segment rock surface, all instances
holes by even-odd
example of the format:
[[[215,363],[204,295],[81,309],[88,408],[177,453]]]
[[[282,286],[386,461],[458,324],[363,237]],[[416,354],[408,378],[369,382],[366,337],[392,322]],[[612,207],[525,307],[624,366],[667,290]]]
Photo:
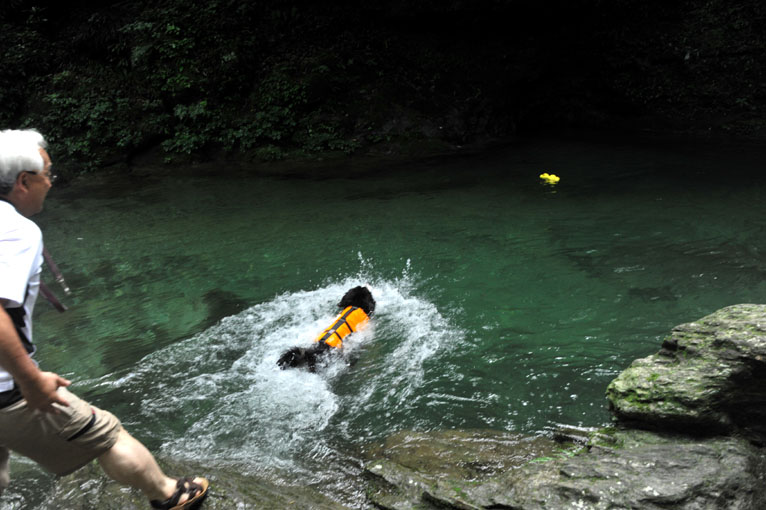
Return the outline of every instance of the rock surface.
[[[554,441],[544,437],[526,437],[522,435],[493,431],[471,431],[452,430],[428,433],[405,431],[389,437],[384,444],[373,448],[367,454],[376,459],[367,466],[365,473],[368,483],[368,497],[379,508],[395,510],[417,508],[422,500],[429,498],[445,501],[459,500],[463,492],[463,488],[491,476],[511,471],[537,458],[547,458],[558,453],[561,447]],[[432,496],[432,492],[442,486],[438,496]]]
[[[588,447],[572,445],[559,449],[553,456],[540,457],[499,474],[480,478],[454,476],[457,472],[450,469],[439,471],[413,469],[407,466],[413,459],[400,459],[401,464],[385,458],[368,463],[367,470],[371,487],[368,496],[377,507],[385,510],[490,509],[536,510],[541,509],[695,509],[751,509],[766,508],[766,492],[762,486],[766,460],[761,450],[743,439],[723,437],[701,441],[684,436],[660,434],[641,430],[615,429],[593,433]],[[442,464],[448,454],[447,450],[437,457]],[[415,459],[424,467],[423,459]]]
[[[697,321],[675,327],[657,354],[637,360],[608,386],[607,391],[610,407],[618,419],[639,427],[658,429],[673,429],[689,433],[739,433],[760,444],[766,442],[766,340],[766,305],[734,305],[720,310]]]
[[[248,510],[263,509],[278,510],[287,509],[306,510],[310,509],[323,510],[351,510],[350,508],[330,499],[311,487],[279,486],[264,480],[240,472],[233,468],[229,469],[219,467],[210,469],[184,461],[183,465],[161,459],[160,464],[167,473],[182,476],[192,473],[207,477],[211,484],[208,496],[200,510]],[[59,510],[147,510],[150,506],[139,491],[126,488],[108,479],[94,462],[86,467],[59,480],[54,491],[49,497],[50,504],[47,508]]]

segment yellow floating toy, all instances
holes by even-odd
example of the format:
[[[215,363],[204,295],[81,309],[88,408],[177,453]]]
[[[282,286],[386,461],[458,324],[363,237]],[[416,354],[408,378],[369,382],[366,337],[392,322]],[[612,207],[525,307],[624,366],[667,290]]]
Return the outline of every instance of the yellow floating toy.
[[[544,184],[553,185],[557,184],[560,180],[560,179],[561,178],[554,174],[553,174],[544,173],[539,176],[540,178],[544,183]]]

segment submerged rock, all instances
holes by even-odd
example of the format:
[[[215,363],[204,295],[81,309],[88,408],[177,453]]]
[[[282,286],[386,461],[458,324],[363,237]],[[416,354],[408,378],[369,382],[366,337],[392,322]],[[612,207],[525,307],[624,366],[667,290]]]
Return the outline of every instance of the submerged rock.
[[[760,444],[766,442],[766,340],[766,306],[742,304],[725,308],[694,322],[677,326],[665,341],[657,354],[635,361],[608,386],[607,391],[610,407],[618,419],[636,426],[655,429],[672,429],[690,433],[739,433]]]

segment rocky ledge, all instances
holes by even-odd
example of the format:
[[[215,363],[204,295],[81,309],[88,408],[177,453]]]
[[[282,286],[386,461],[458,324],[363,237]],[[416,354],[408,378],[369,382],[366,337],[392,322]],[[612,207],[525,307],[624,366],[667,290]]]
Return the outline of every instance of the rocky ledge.
[[[766,453],[763,448],[766,426],[766,305],[737,305],[723,309],[697,321],[674,328],[657,354],[636,361],[607,387],[607,397],[615,418],[614,427],[595,430],[563,430],[551,439],[505,441],[508,450],[488,435],[468,441],[455,432],[451,441],[444,441],[444,433],[419,437],[405,433],[393,436],[367,465],[368,497],[378,508],[390,510],[467,509],[511,509],[516,510],[551,509],[766,509]],[[492,455],[486,456],[486,444],[494,444]]]
[[[766,440],[766,305],[736,305],[718,311],[697,321],[675,327],[657,354],[635,361],[610,384],[607,390],[610,407],[619,420],[639,427],[699,434],[738,434],[762,446]]]

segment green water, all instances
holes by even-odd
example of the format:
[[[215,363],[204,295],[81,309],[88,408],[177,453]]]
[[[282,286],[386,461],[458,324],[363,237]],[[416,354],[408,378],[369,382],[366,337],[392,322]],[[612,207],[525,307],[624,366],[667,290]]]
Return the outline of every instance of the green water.
[[[181,176],[148,167],[129,177],[92,177],[50,192],[46,211],[38,217],[48,244],[74,291],[65,315],[39,303],[35,333],[43,366],[75,380],[73,390],[120,416],[125,426],[161,456],[193,459],[208,466],[231,465],[279,483],[313,483],[343,502],[362,506],[363,496],[354,483],[365,446],[401,429],[489,428],[540,434],[559,423],[594,426],[610,422],[603,393],[608,382],[634,359],[655,352],[672,326],[693,320],[729,304],[765,301],[766,192],[761,175],[766,150],[750,146],[628,141],[525,140],[481,153],[400,162],[360,160],[297,166],[256,164],[244,169],[223,164],[198,167]],[[334,315],[334,304],[346,287],[369,283],[379,304],[373,327],[349,347],[349,355],[318,374],[277,370],[274,362],[282,349],[310,341]],[[24,462],[1,509],[33,507],[46,478]],[[562,181],[554,188],[539,184],[541,172],[557,173]]]

